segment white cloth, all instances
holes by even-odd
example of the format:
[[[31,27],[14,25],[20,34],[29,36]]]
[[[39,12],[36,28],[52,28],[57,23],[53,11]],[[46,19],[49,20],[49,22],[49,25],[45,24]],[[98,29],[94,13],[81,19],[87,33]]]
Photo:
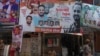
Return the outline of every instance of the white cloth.
[[[0,9],[4,8],[3,7],[3,4],[1,2],[0,4]]]
[[[23,25],[23,31],[26,32],[34,32],[35,30],[35,26],[34,28],[33,22],[30,26],[26,24],[27,25]]]
[[[9,54],[9,49],[10,45],[5,45],[4,50],[3,56],[4,54],[4,56],[8,56]]]
[[[35,16],[38,17],[40,15],[36,14],[30,14],[30,16],[35,17]]]
[[[9,5],[7,11],[8,14],[10,14],[11,10],[11,5]]]

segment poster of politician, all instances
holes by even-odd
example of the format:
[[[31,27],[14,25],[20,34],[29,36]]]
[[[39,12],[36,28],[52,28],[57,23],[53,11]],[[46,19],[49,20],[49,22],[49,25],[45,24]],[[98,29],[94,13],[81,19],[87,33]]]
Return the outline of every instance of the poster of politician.
[[[1,0],[0,3],[0,24],[5,25],[9,24],[12,25],[13,23],[13,25],[18,23],[18,17],[19,15],[18,14],[19,10],[18,12],[19,6],[19,1],[17,0]]]
[[[70,3],[67,1],[59,1],[55,0],[50,2],[51,1],[47,0],[44,2],[44,0],[43,1],[41,0],[42,1],[35,0],[37,1],[30,0],[26,1],[28,0],[21,0],[20,5],[20,15],[19,24],[22,25],[23,25],[23,31],[26,32],[42,32],[57,33],[61,33],[76,32],[80,32],[80,19],[81,7],[81,3],[78,1],[70,2]]]
[[[23,34],[22,28],[23,29],[21,25],[17,25],[15,26],[14,27],[12,31],[12,43],[14,43],[16,47],[17,51],[21,51],[22,42]]]
[[[93,5],[89,4],[83,3],[83,4],[82,8],[83,6],[82,11],[82,15],[83,25],[88,26],[95,28],[100,28],[100,7],[98,6]]]

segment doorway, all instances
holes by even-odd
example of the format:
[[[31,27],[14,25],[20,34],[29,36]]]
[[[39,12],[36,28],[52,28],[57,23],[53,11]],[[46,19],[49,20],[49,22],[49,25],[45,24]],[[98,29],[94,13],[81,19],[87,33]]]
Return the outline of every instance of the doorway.
[[[82,56],[81,50],[82,44],[82,37],[77,35],[65,34],[60,35],[63,37],[61,37],[62,51],[62,56]]]
[[[62,52],[61,47],[61,34],[59,33],[44,33],[43,40],[42,38],[43,45],[42,43],[43,49],[43,55],[41,56],[61,56],[62,53],[60,52]]]
[[[21,52],[20,56],[41,56],[41,36],[39,36],[39,33],[35,33],[31,32],[33,33],[28,33],[24,34],[22,44]]]

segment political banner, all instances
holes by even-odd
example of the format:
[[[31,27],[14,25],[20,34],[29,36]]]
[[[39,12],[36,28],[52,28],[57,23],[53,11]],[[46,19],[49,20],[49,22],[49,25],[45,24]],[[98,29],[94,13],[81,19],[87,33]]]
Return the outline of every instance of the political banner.
[[[13,25],[17,23],[18,23],[18,20],[19,16],[18,13],[19,15],[18,11],[19,12],[18,8],[19,10],[19,6],[18,2],[20,1],[14,0],[1,0],[0,3],[0,24],[3,25]]]
[[[12,31],[12,43],[14,43],[16,47],[16,49],[19,49],[16,51],[21,51],[22,41],[23,36],[23,32],[22,29],[23,29],[21,25],[17,25],[16,27],[15,25]]]
[[[98,6],[93,5],[89,4],[83,3],[83,4],[82,8],[83,6],[82,11],[82,16],[83,24],[84,26],[88,26],[94,28],[100,28],[100,19],[99,19],[100,17],[99,13],[100,15],[100,7]]]
[[[89,20],[93,20],[94,7],[93,5],[89,4],[83,3],[82,8],[82,13],[83,25],[87,25],[91,24],[91,21]]]
[[[42,32],[57,33],[66,33],[71,32],[69,33],[73,32],[71,33],[76,32],[80,32],[80,19],[81,7],[81,3],[78,1],[69,2],[67,1],[57,1],[57,0],[49,2],[51,1],[47,0],[49,1],[46,0],[45,2],[41,1],[33,2],[34,3],[30,2],[32,3],[25,1],[21,1],[20,4],[20,15],[19,24],[23,26],[23,31],[26,32]]]

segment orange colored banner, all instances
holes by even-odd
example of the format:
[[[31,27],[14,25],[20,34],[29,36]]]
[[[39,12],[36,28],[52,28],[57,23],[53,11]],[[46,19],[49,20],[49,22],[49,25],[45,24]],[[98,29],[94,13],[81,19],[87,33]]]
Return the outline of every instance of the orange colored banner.
[[[36,32],[45,32],[48,33],[46,32],[53,33],[60,33],[61,32],[61,28],[43,28],[37,27],[35,28]]]

